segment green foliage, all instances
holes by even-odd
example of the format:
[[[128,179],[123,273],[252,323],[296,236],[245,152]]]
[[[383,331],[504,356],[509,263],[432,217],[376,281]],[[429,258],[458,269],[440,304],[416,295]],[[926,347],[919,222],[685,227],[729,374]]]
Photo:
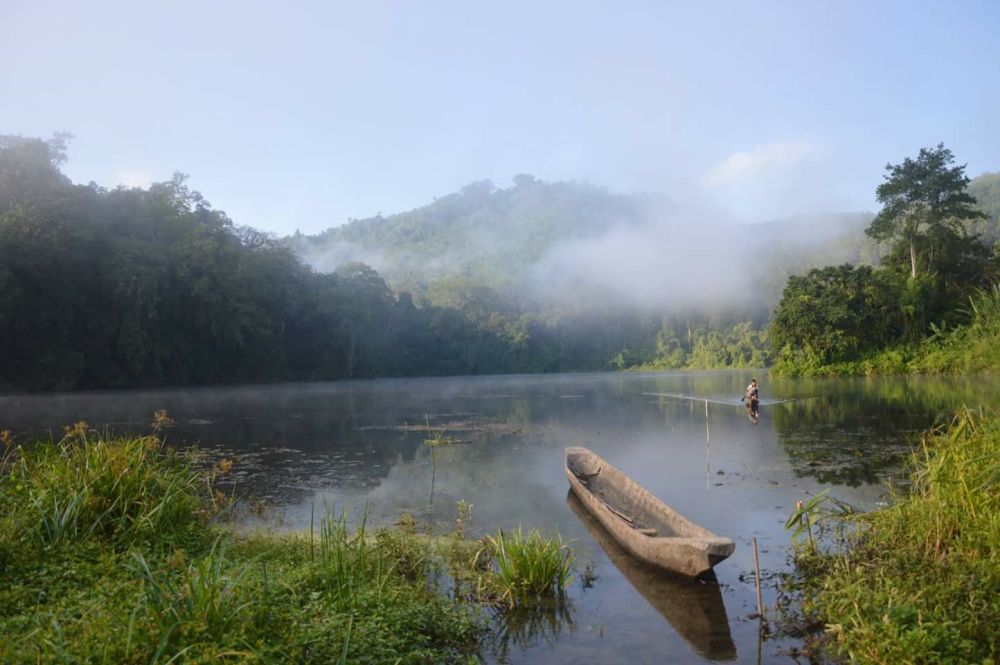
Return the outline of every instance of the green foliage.
[[[1000,371],[1000,287],[995,286],[990,289],[978,289],[966,300],[969,306],[956,309],[958,314],[969,321],[964,325],[954,326],[929,324],[931,334],[920,340],[891,343],[887,348],[869,350],[852,359],[828,363],[809,363],[807,358],[785,355],[772,368],[777,375],[806,376],[835,376],[925,373],[963,373]]]
[[[942,144],[933,149],[922,149],[917,157],[887,168],[885,180],[876,190],[883,208],[865,232],[874,239],[894,241],[891,249],[882,259],[882,269],[844,266],[813,270],[804,276],[791,276],[773,317],[770,331],[776,359],[774,369],[777,374],[798,375],[900,373],[916,371],[951,371],[1000,367],[991,327],[979,324],[963,329],[973,316],[961,303],[981,297],[981,289],[997,271],[997,260],[979,238],[967,232],[986,216],[978,209],[963,166],[952,166],[955,158]],[[986,181],[978,183],[975,191],[989,191]]]
[[[0,635],[0,661],[7,663],[97,662],[101,663],[234,662],[467,662],[479,647],[484,625],[480,611],[429,583],[435,554],[430,542],[411,532],[348,528],[345,517],[324,516],[317,544],[301,536],[240,538],[209,523],[215,509],[212,471],[196,472],[190,463],[151,438],[118,440],[101,437],[80,425],[59,442],[19,446],[7,432],[0,435]]]
[[[791,277],[770,325],[770,338],[777,357],[776,366],[779,372],[795,367],[809,369],[855,357],[859,352],[888,343],[898,336],[902,328],[902,318],[891,277],[866,266],[856,267],[845,265],[812,270],[807,275]]]
[[[544,538],[537,532],[529,532],[526,536],[520,527],[506,535],[502,530],[488,539],[495,564],[494,580],[502,597],[512,606],[545,596],[561,596],[568,585],[572,583],[575,558],[568,546],[558,537]]]
[[[826,626],[831,649],[857,663],[911,662],[988,662],[1000,652],[1000,601],[995,589],[1000,588],[1000,569],[997,565],[1000,537],[1000,418],[960,412],[948,429],[927,435],[912,460],[912,490],[898,496],[887,509],[848,518],[847,548],[806,559],[806,613]]]
[[[881,240],[896,240],[896,246],[908,253],[911,279],[918,276],[918,255],[927,256],[929,251],[918,252],[918,243],[922,240],[931,239],[930,248],[938,249],[951,238],[960,238],[965,229],[963,225],[985,217],[984,213],[974,207],[975,199],[965,190],[970,181],[964,174],[965,166],[950,166],[955,161],[952,152],[940,144],[934,149],[921,149],[916,159],[906,158],[902,164],[885,166],[888,173],[876,191],[877,199],[883,206],[866,231],[870,237]],[[934,261],[933,257],[920,266],[920,272],[929,272],[948,266],[945,261]]]

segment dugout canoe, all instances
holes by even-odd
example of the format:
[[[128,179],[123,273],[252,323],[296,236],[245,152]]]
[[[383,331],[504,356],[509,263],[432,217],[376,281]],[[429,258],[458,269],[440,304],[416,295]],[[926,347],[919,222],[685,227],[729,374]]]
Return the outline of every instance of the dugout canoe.
[[[568,447],[565,451],[565,469],[571,488],[588,512],[594,516],[622,548],[638,559],[656,567],[690,577],[698,577],[711,571],[714,566],[732,554],[735,546],[731,539],[721,537],[692,522],[671,508],[641,485],[588,449],[581,447]]]
[[[697,654],[711,661],[733,661],[737,656],[719,583],[664,573],[661,569],[649,565],[626,552],[586,508],[574,492],[569,490],[566,499],[567,504],[611,562],[635,589],[669,624]]]

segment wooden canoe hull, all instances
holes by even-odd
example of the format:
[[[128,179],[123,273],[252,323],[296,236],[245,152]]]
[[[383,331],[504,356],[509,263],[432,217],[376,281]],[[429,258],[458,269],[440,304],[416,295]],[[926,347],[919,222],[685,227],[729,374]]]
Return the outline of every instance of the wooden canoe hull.
[[[610,561],[636,590],[698,654],[711,661],[730,661],[736,659],[737,654],[719,584],[665,573],[661,569],[650,566],[625,551],[585,507],[571,489],[567,494],[566,502]]]
[[[571,488],[583,505],[602,525],[621,547],[637,558],[651,565],[686,576],[695,577],[708,573],[718,563],[731,555],[735,548],[733,541],[719,536],[688,520],[668,506],[645,488],[586,448],[572,447],[566,449],[565,469]]]

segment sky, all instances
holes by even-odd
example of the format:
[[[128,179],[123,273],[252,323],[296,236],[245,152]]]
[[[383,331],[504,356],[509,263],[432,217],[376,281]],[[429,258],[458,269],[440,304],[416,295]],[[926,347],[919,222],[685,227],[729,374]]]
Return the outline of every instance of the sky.
[[[0,0],[0,133],[47,138],[59,130],[74,134],[65,171],[73,181],[139,187],[184,171],[191,186],[238,222],[276,233],[315,233],[354,218],[405,211],[485,178],[504,188],[515,174],[529,173],[545,180],[583,180],[621,192],[653,191],[748,222],[821,212],[878,210],[874,194],[886,166],[943,141],[971,176],[1000,169],[1000,2],[919,2],[789,1],[721,2],[557,1],[451,2],[176,0],[171,2]]]

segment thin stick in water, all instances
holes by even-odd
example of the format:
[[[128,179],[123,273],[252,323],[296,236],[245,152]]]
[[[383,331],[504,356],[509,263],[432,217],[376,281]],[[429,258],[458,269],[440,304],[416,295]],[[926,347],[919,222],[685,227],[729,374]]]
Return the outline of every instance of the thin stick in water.
[[[764,619],[764,611],[762,599],[761,584],[761,577],[759,561],[757,541],[756,537],[752,537],[752,541],[754,553],[755,573],[756,590],[757,596],[758,614],[762,623]]]
[[[710,441],[709,424],[708,401],[706,398],[705,403],[706,438],[706,488],[709,489],[711,484],[710,477]]]

